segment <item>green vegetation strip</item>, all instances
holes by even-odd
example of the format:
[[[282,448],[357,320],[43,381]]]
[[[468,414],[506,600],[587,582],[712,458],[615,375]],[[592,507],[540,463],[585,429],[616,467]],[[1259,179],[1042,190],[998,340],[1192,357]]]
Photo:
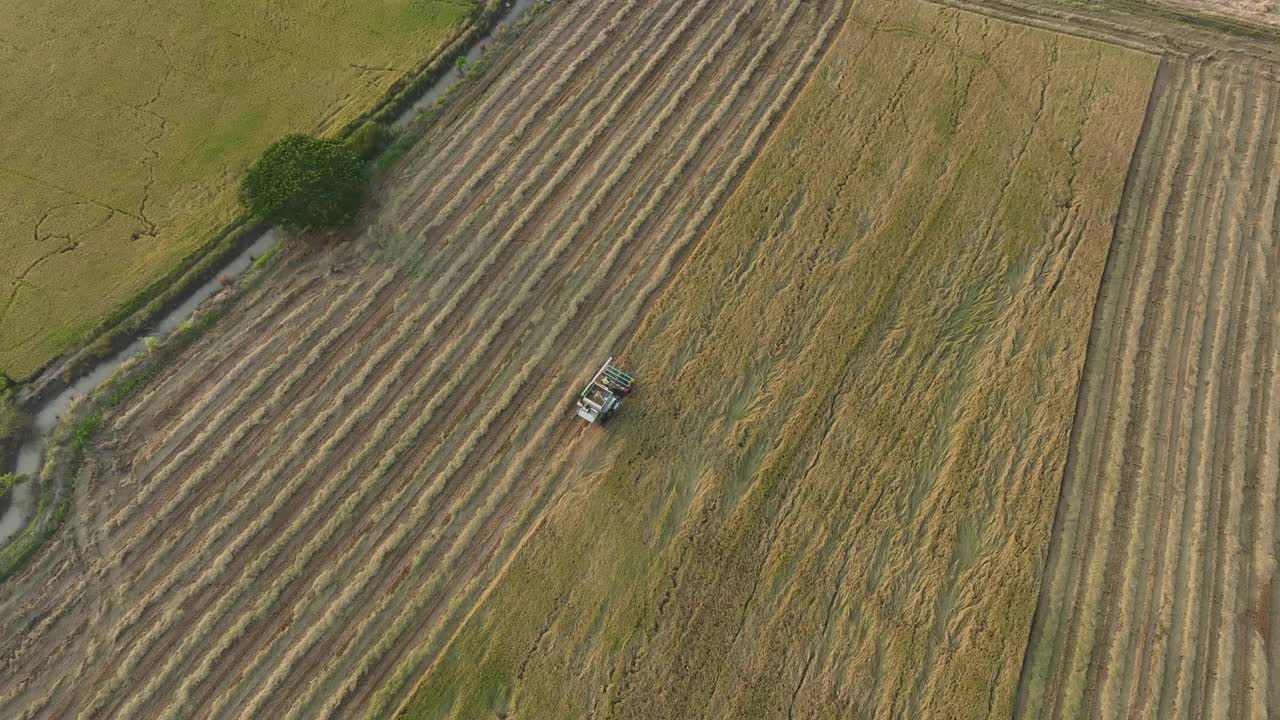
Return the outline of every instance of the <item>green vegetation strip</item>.
[[[0,499],[4,498],[15,486],[30,479],[26,475],[9,473],[4,473],[0,475]]]
[[[213,323],[227,312],[234,300],[234,296],[210,307],[197,318],[185,322],[164,342],[147,342],[147,355],[123,366],[89,396],[69,408],[50,438],[39,482],[37,507],[26,527],[0,551],[0,583],[21,569],[61,525],[71,508],[74,483],[103,417],[151,381],[163,367],[206,333]],[[241,293],[263,276],[256,273],[241,281]]]
[[[573,452],[600,472],[571,471],[559,481],[563,493],[494,582],[447,609],[450,624],[418,651],[437,658],[403,711],[407,717],[858,717],[875,707],[888,716],[1008,717],[1038,593],[1093,306],[1123,182],[1155,71],[1151,56],[911,1],[867,0],[859,5],[780,129],[619,360],[639,377],[640,388],[604,436],[587,427]]]

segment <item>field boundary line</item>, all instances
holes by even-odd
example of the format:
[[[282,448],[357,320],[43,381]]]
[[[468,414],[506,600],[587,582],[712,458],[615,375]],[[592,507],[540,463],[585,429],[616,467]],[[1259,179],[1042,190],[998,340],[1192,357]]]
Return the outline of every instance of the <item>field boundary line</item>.
[[[1130,149],[1130,161],[1115,214],[1112,219],[1112,232],[1106,259],[1100,275],[1090,320],[1090,329],[1081,370],[1082,379],[1087,369],[1087,357],[1098,352],[1099,332],[1111,334],[1113,327],[1103,325],[1099,313],[1104,304],[1110,284],[1119,281],[1115,276],[1123,243],[1119,237],[1125,230],[1121,219],[1143,189],[1137,187],[1138,177],[1143,160],[1140,156],[1144,139],[1150,134],[1167,92],[1172,71],[1169,58],[1160,57],[1141,124],[1135,139],[1135,146]],[[1086,408],[1090,399],[1082,387],[1078,389],[1072,424],[1067,441],[1068,452],[1059,483],[1058,499],[1055,506],[1054,521],[1049,530],[1049,541],[1044,564],[1045,574],[1053,566],[1052,557],[1059,548],[1053,541],[1062,529],[1066,514],[1068,479],[1079,460],[1073,450],[1080,446]],[[1042,575],[1037,609],[1029,626],[1015,694],[1015,717],[1019,714],[1026,688],[1035,638],[1043,632],[1046,592],[1051,591],[1049,578]]]

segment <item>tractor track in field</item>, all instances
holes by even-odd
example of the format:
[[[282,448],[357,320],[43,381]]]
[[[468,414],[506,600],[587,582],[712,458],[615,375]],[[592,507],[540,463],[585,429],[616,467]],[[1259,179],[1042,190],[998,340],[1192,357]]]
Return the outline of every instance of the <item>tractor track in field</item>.
[[[0,695],[0,710],[8,716],[155,717],[344,717],[398,703],[407,678],[430,663],[560,492],[566,464],[593,445],[564,406],[582,372],[625,338],[729,192],[833,31],[838,4],[775,0],[726,5],[705,0],[673,4],[569,2],[538,20],[474,110],[454,115],[447,129],[434,128],[401,171],[403,186],[389,181],[369,231],[428,255],[425,269],[388,269],[387,252],[365,253],[347,273],[325,278],[330,255],[286,258],[287,287],[244,301],[245,310],[121,411],[89,472],[82,528],[98,553],[77,553],[66,538],[56,540],[49,564],[28,569],[15,583],[52,581],[63,593],[39,597],[10,591],[0,603],[39,620],[1,636],[12,681]],[[112,482],[122,468],[133,481]]]

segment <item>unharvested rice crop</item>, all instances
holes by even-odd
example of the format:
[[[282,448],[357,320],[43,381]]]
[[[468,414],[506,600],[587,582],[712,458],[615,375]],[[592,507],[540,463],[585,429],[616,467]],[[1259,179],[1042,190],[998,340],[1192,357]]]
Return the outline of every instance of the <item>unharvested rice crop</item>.
[[[1280,238],[1276,227],[1280,128],[1280,89],[1265,68],[1249,64],[1169,59],[1162,65],[1145,132],[1138,147],[1097,312],[1053,541],[1019,699],[1020,715],[1030,718],[1084,717],[1253,718],[1280,712],[1280,584],[1274,580],[1280,537],[1276,522],[1280,463]]]
[[[86,3],[52,0],[32,3],[11,1],[0,4],[0,199],[0,373],[23,380],[68,347],[105,316],[191,255],[236,215],[234,187],[241,171],[269,142],[290,131],[333,132],[371,106],[390,85],[438,48],[464,22],[474,3],[467,0],[228,2],[145,3],[127,0]]]
[[[65,528],[34,564],[0,588],[0,609],[25,621],[0,628],[0,716],[346,718],[394,710],[429,663],[433,638],[450,633],[475,598],[500,572],[564,486],[564,469],[588,461],[600,439],[575,422],[566,401],[605,352],[623,341],[705,229],[802,85],[845,15],[843,3],[776,0],[603,3],[584,1],[556,3],[464,91],[475,101],[448,111],[375,197],[376,216],[355,241],[320,254],[286,253],[200,344],[105,422],[99,450],[77,480],[74,509]]]
[[[1125,175],[1156,69],[1152,56],[913,2],[858,2],[789,115],[671,286],[619,352],[641,378],[641,390],[606,435],[594,433],[539,467],[554,478],[549,511],[529,532],[497,541],[521,548],[494,581],[472,587],[384,687],[387,708],[419,666],[429,668],[403,712],[410,717],[1001,717],[1012,709],[1061,480],[1091,317]]]

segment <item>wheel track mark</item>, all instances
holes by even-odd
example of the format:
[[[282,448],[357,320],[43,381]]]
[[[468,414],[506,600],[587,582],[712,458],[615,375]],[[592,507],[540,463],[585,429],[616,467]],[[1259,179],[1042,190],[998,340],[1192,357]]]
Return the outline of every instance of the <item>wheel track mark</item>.
[[[1078,203],[1068,201],[1060,206],[1061,213],[1053,222],[1050,241],[1027,263],[1028,275],[1026,282],[1029,287],[1044,289],[1044,296],[1035,298],[1027,297],[1011,307],[1011,312],[1026,316],[1038,302],[1047,302],[1048,296],[1054,293],[1072,259],[1079,242],[1084,233],[1085,226],[1076,227],[1079,211]],[[981,247],[992,248],[1004,221],[1000,213],[1003,208],[998,199],[991,212],[985,214],[981,227]],[[1084,128],[1090,124],[1090,113],[1095,99],[1094,90],[1097,67],[1095,63],[1095,73],[1085,94],[1085,108],[1071,152],[1073,158],[1082,140]],[[1029,131],[1016,157],[1020,160],[1034,135],[1041,116],[1039,110],[1028,125]],[[915,520],[920,527],[932,527],[934,516],[941,510],[934,508]],[[1016,164],[1011,166],[997,197],[1001,198],[1016,176]],[[917,698],[924,688],[925,675],[918,675],[910,697]],[[1058,50],[1055,43],[1049,50],[1049,67],[1057,62]],[[932,663],[934,651],[930,649],[926,664]],[[976,266],[979,253],[971,257]],[[1049,84],[1046,80],[1042,95]],[[1052,283],[1047,282],[1049,277],[1054,277]],[[1075,198],[1069,191],[1068,198]]]

